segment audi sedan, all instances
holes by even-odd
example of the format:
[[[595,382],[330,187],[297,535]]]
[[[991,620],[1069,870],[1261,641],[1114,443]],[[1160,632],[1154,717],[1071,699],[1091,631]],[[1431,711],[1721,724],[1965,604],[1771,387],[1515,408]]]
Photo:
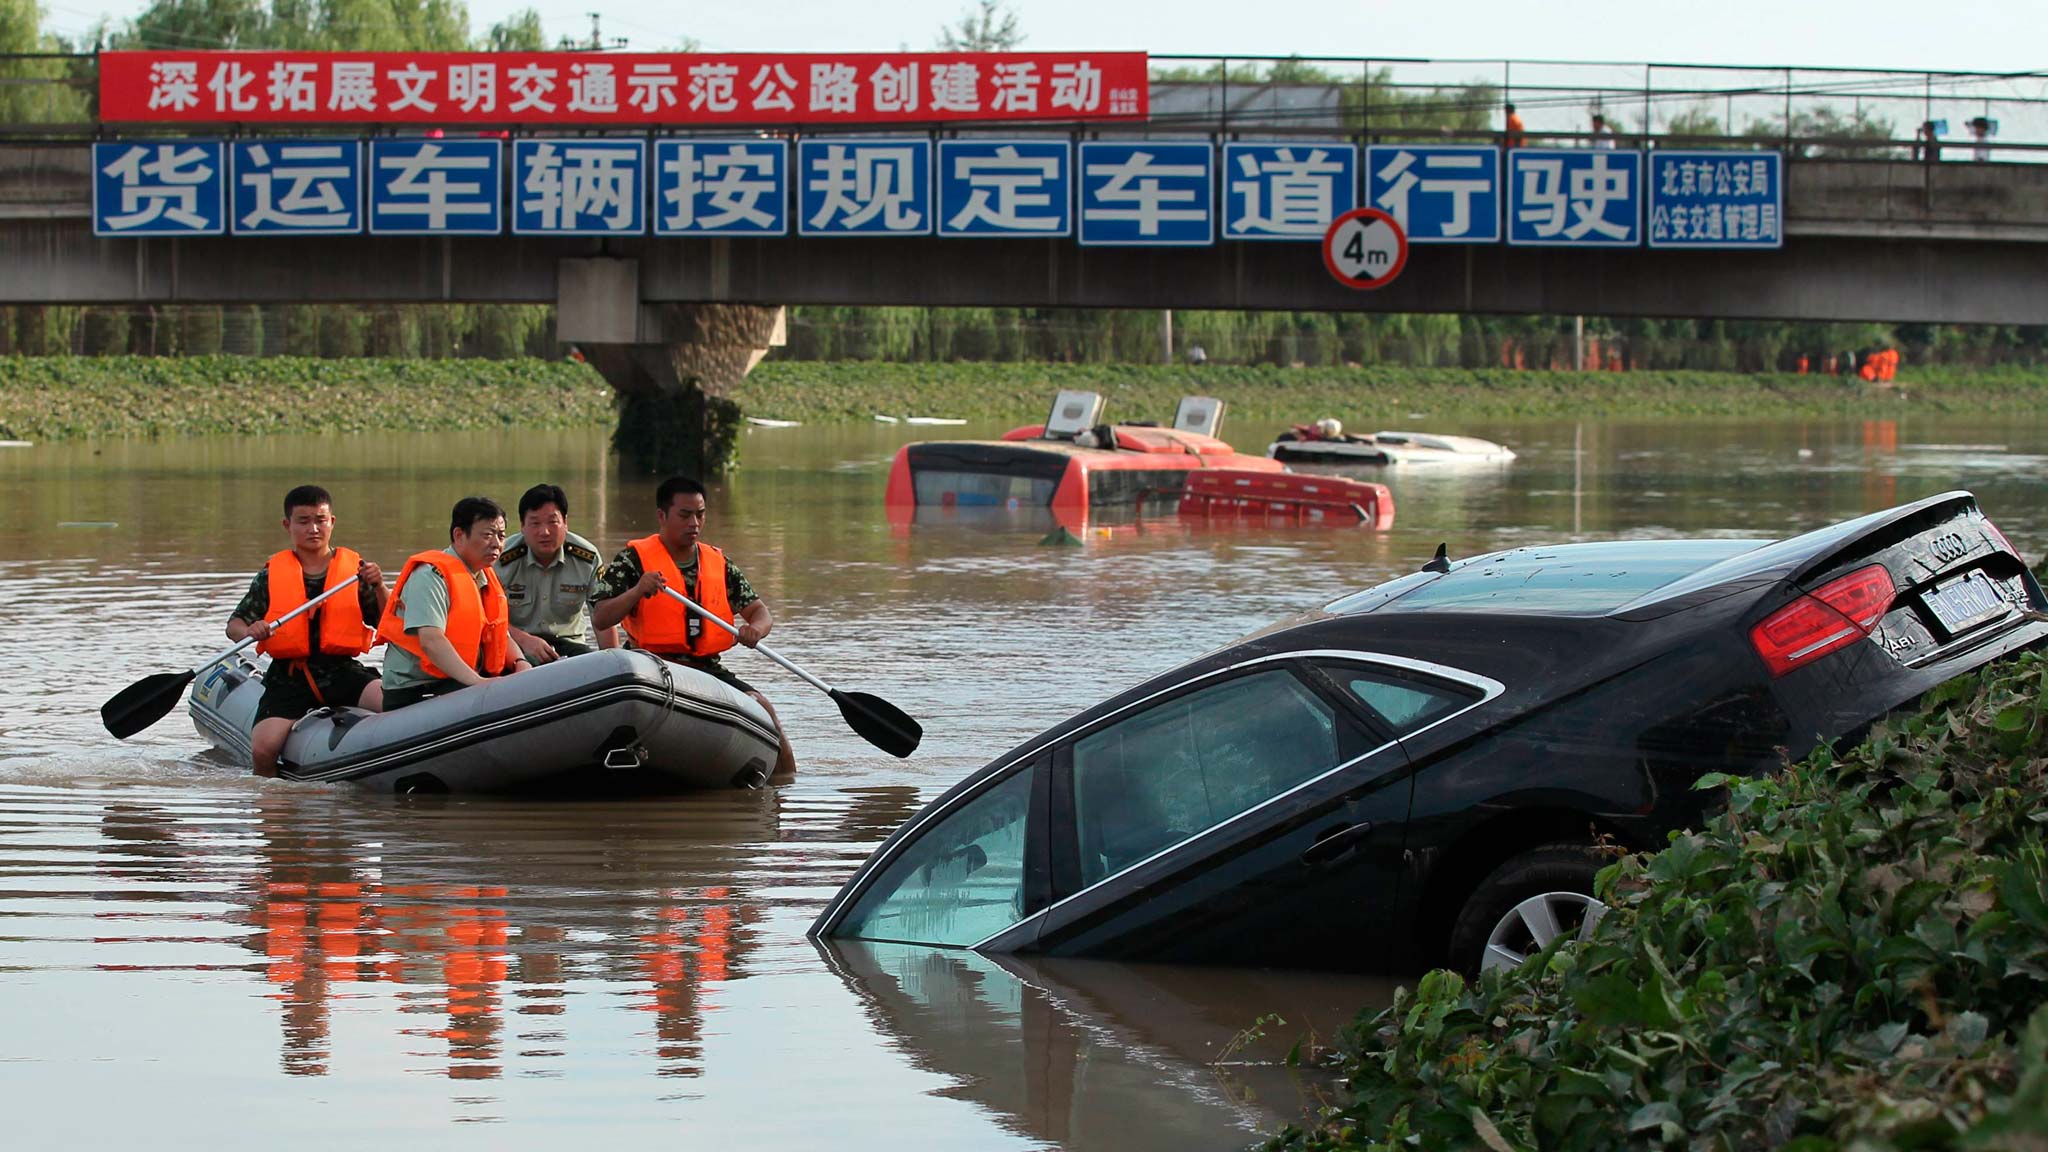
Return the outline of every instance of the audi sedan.
[[[1518,962],[1560,933],[1583,932],[1599,915],[1591,884],[1607,845],[1654,850],[1674,830],[1700,824],[1715,796],[1692,786],[1706,772],[1760,774],[1823,743],[1844,742],[1941,682],[2048,636],[2042,588],[1968,492],[1952,492],[1785,540],[1626,541],[1522,548],[1428,566],[1151,679],[1035,737],[959,782],[897,830],[840,890],[810,930],[816,936],[1119,959],[1402,971],[1443,963],[1467,970]]]

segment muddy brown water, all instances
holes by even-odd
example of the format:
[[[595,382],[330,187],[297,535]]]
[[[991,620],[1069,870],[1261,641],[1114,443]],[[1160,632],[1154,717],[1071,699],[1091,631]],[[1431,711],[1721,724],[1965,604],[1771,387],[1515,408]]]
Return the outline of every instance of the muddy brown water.
[[[1008,959],[898,946],[812,945],[803,929],[868,850],[927,799],[976,765],[1084,705],[1265,623],[1414,568],[1443,540],[1455,556],[1536,541],[1684,535],[1780,536],[1952,487],[1968,487],[2030,558],[2048,544],[2048,423],[1916,419],[1809,423],[1485,423],[1446,428],[1510,442],[1523,456],[1511,468],[1388,472],[1399,510],[1393,531],[1150,520],[1088,529],[1077,548],[1040,545],[1047,524],[953,521],[891,526],[879,500],[891,453],[924,430],[878,426],[757,430],[744,439],[744,469],[714,491],[710,529],[774,605],[779,649],[838,685],[881,694],[923,719],[928,737],[914,759],[889,760],[846,731],[831,703],[757,657],[730,658],[776,700],[800,751],[800,779],[777,791],[621,803],[407,802],[248,778],[209,756],[182,709],[126,744],[103,734],[96,707],[134,678],[183,668],[225,646],[220,625],[252,573],[283,539],[276,500],[294,483],[317,481],[335,492],[339,539],[385,564],[444,539],[448,505],[472,491],[511,501],[540,479],[569,489],[572,527],[610,551],[647,528],[652,481],[619,475],[599,431],[67,444],[0,451],[0,1089],[12,1146],[555,1146],[578,1137],[841,1148],[1222,1148],[1242,1146],[1328,1097],[1331,1085],[1286,1067],[1284,1053],[1391,995],[1383,978]],[[1272,429],[1240,426],[1233,438],[1255,449]]]

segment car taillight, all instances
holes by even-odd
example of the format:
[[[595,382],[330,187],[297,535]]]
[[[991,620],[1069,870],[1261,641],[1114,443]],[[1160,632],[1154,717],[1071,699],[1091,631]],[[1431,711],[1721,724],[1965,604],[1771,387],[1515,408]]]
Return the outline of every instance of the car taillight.
[[[1868,566],[1831,582],[1780,609],[1752,628],[1751,642],[1775,678],[1867,637],[1889,608],[1897,590],[1884,565]]]

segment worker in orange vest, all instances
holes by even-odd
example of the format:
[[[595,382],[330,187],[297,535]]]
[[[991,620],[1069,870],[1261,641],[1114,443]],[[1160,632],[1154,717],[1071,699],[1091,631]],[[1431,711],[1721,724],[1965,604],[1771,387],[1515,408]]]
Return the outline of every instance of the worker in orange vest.
[[[257,574],[226,624],[226,635],[235,642],[254,636],[259,651],[270,656],[251,740],[252,763],[258,775],[275,776],[277,761],[295,721],[319,707],[355,707],[379,711],[382,695],[376,672],[356,660],[378,642],[374,630],[388,597],[380,568],[353,551],[332,545],[335,520],[330,494],[318,485],[300,485],[285,494],[283,524],[293,547],[275,553]],[[354,595],[338,594],[311,612],[273,629],[268,623],[352,576],[360,577]]]
[[[510,641],[508,600],[493,568],[506,540],[505,512],[494,500],[475,496],[462,499],[452,508],[449,548],[419,552],[405,562],[378,633],[389,643],[383,667],[384,707],[389,711],[485,682],[486,678],[530,670],[530,666]]]
[[[1509,149],[1519,148],[1525,146],[1525,129],[1523,120],[1519,117],[1516,107],[1513,103],[1508,103],[1504,105],[1505,119],[1505,128],[1502,140],[1502,147]]]
[[[656,488],[657,533],[630,541],[604,569],[590,595],[593,625],[600,633],[621,623],[634,646],[711,676],[757,700],[776,722],[779,742],[778,761],[769,783],[782,784],[794,779],[796,765],[792,747],[767,697],[724,667],[718,656],[736,642],[751,647],[766,639],[773,627],[772,615],[739,568],[722,551],[700,539],[709,512],[706,491],[698,480],[672,476]],[[698,614],[660,590],[671,586],[738,630],[738,636],[700,618]]]

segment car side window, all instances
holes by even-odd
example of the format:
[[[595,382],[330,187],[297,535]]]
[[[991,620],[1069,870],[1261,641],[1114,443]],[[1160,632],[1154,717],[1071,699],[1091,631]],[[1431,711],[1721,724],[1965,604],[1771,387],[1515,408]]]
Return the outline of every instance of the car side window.
[[[1400,676],[1394,673],[1351,666],[1324,667],[1324,672],[1379,716],[1396,735],[1405,735],[1473,701],[1473,694],[1434,682]]]
[[[1341,763],[1340,736],[1335,709],[1288,671],[1277,669],[1238,678],[1178,697],[1121,720],[1076,742],[1071,753],[1074,818],[1082,884],[1087,886],[1281,794]]]
[[[878,876],[845,919],[837,934],[865,939],[961,946],[972,945],[1024,919],[1027,828],[1033,769],[1016,772],[947,815],[909,846]]]

